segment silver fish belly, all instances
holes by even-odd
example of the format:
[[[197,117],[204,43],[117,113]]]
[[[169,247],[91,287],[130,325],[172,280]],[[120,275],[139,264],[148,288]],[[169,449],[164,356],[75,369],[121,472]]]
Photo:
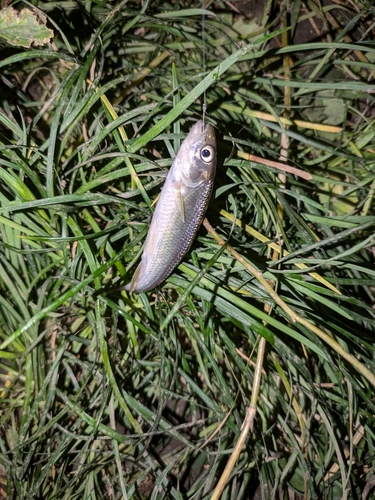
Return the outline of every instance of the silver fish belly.
[[[144,292],[154,288],[167,278],[189,249],[196,234],[202,222],[211,196],[216,168],[216,141],[214,129],[211,125],[198,121],[192,128],[180,148],[169,171],[154,212],[145,244],[141,261],[134,274],[132,280],[125,288],[131,292]]]

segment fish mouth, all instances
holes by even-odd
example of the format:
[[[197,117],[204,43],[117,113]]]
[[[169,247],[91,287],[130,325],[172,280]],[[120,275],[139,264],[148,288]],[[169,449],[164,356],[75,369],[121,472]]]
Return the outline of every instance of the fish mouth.
[[[199,120],[198,124],[199,123],[200,124],[199,129],[199,133],[204,134],[207,138],[211,138],[215,137],[214,129],[212,125],[203,120]]]
[[[202,120],[201,121],[201,132],[204,133],[208,133],[212,127],[211,125]]]
[[[206,122],[202,120],[198,120],[191,130],[188,136],[192,142],[197,141],[198,143],[205,142],[212,144],[216,143],[215,130],[213,126]]]
[[[204,120],[203,121],[202,119],[197,121],[195,127],[197,131],[198,132],[204,134],[210,131],[211,128],[213,128],[211,125]]]
[[[202,121],[202,132],[204,135],[206,140],[210,142],[214,142],[215,140],[215,131],[213,126],[207,123],[203,123]]]

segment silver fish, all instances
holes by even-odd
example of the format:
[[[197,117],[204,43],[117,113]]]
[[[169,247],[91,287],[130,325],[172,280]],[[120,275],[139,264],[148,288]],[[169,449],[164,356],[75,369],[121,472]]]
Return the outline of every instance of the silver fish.
[[[125,288],[131,292],[144,292],[154,288],[167,278],[189,249],[196,234],[203,220],[213,188],[216,165],[216,139],[214,129],[211,125],[198,121],[192,128],[182,144],[168,173],[153,215],[144,248],[141,261],[134,274],[132,280]]]

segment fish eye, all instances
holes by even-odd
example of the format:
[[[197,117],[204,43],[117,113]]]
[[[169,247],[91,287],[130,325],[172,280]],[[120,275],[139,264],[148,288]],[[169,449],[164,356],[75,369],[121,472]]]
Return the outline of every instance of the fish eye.
[[[206,145],[201,149],[200,154],[201,159],[206,163],[207,163],[211,162],[214,156],[215,152],[213,147],[208,145]]]

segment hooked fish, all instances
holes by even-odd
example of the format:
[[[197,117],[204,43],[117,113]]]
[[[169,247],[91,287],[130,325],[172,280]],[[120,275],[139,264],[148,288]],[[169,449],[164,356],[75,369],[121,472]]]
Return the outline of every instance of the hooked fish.
[[[131,292],[144,292],[154,288],[167,278],[189,249],[196,234],[203,220],[213,188],[216,165],[216,140],[214,128],[200,120],[194,125],[181,145],[169,171],[164,184],[151,221],[142,256],[141,261],[136,270],[131,281],[125,288]]]

